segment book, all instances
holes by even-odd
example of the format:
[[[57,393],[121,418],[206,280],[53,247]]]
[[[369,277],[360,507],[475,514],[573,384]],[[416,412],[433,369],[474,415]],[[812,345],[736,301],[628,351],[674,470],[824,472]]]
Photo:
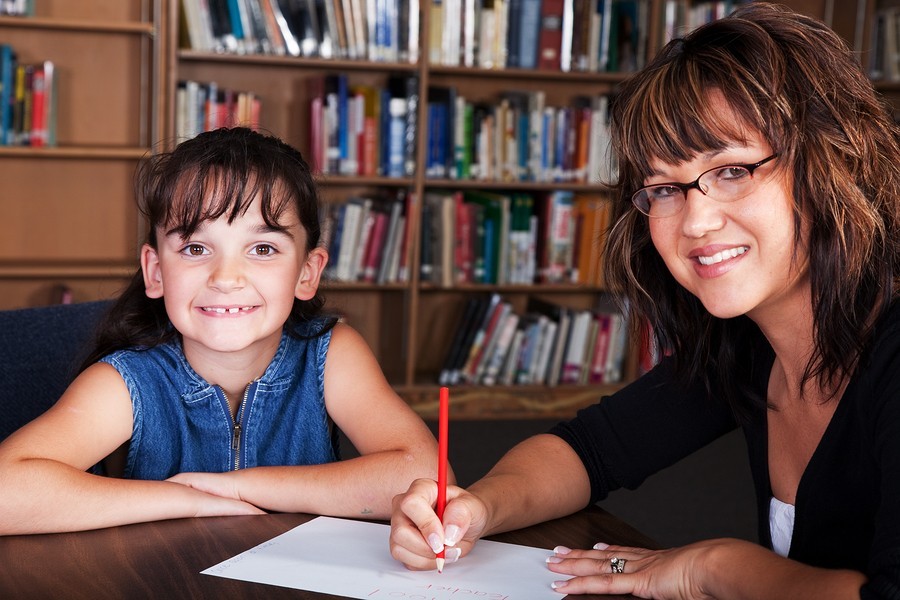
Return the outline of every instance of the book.
[[[474,384],[478,382],[486,366],[486,360],[490,355],[496,343],[501,325],[506,316],[511,310],[511,305],[502,298],[492,309],[481,333],[481,337],[475,339],[479,342],[477,346],[473,344],[473,352],[462,371],[464,381]]]
[[[593,316],[589,310],[576,311],[572,318],[570,331],[566,343],[560,379],[560,383],[576,384],[581,381],[587,347],[587,342]]]
[[[488,296],[478,296],[469,298],[473,305],[468,315],[464,315],[460,322],[457,332],[460,337],[459,344],[447,365],[446,382],[442,385],[454,385],[461,382],[461,372],[467,360],[474,342],[483,326],[488,313],[492,306],[499,301],[499,295],[493,294]]]
[[[462,312],[457,322],[453,337],[439,375],[438,380],[439,385],[444,386],[451,385],[451,375],[458,362],[460,355],[467,349],[463,347],[469,335],[469,331],[473,329],[476,316],[481,307],[485,304],[484,299],[478,296],[470,296],[466,301]]]
[[[17,57],[15,50],[8,44],[0,44],[0,145],[10,145],[14,144],[13,135],[13,109],[14,85]]]
[[[389,213],[380,207],[372,211],[373,222],[371,232],[367,241],[367,246],[363,256],[363,265],[361,277],[362,281],[372,283],[376,282],[386,247],[387,236],[390,217]]]
[[[545,199],[544,208],[544,216],[543,253],[541,260],[542,281],[549,283],[559,283],[571,280],[571,267],[573,260],[573,251],[574,231],[572,215],[572,209],[574,197],[573,192],[565,190],[550,193]]]
[[[519,54],[519,67],[525,69],[533,69],[537,67],[538,51],[538,43],[541,24],[541,14],[542,0],[521,0],[522,4],[520,14],[518,50]]]
[[[562,25],[565,0],[542,0],[540,27],[538,39],[538,51],[537,68],[548,70],[560,70],[561,65],[560,58],[560,51],[562,43]]]
[[[470,373],[473,373],[482,352],[485,340],[492,328],[492,321],[499,317],[500,306],[502,302],[502,297],[496,293],[492,293],[482,314],[481,319],[470,344],[467,353],[458,370],[458,374],[455,373],[454,381],[470,381]]]
[[[390,202],[389,217],[382,258],[376,278],[378,285],[396,281],[397,276],[396,267],[399,261],[400,244],[403,233],[402,227],[403,207],[403,200],[399,198]]]
[[[511,349],[512,342],[518,329],[518,324],[521,317],[513,312],[509,312],[501,324],[497,336],[497,340],[483,373],[481,381],[484,385],[494,385],[498,382],[501,372],[507,360],[507,356]]]

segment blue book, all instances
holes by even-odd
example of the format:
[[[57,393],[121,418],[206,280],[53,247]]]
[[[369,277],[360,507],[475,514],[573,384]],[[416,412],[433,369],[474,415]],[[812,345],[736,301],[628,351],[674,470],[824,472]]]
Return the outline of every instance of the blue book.
[[[533,69],[537,67],[538,45],[540,26],[541,0],[521,0],[522,4],[520,17],[518,58],[520,67],[526,69]]]
[[[349,167],[349,121],[348,98],[348,80],[345,74],[337,74],[338,116],[338,142],[340,162],[340,170],[341,174],[351,174],[346,172]]]
[[[442,103],[428,102],[428,152],[426,166],[426,176],[433,178],[446,178],[446,167],[445,163],[446,157],[445,137],[446,133],[446,106]]]
[[[0,145],[9,145],[13,144],[12,135],[12,122],[14,74],[16,67],[16,53],[9,44],[0,44]]]
[[[380,89],[380,113],[379,136],[380,156],[379,173],[384,176],[389,172],[390,140],[388,133],[390,129],[390,114],[389,107],[392,96],[390,89]]]
[[[520,50],[521,42],[521,18],[522,14],[523,0],[509,0],[508,4],[507,29],[507,37],[506,44],[507,48],[506,67],[511,68],[519,68],[521,65]]]

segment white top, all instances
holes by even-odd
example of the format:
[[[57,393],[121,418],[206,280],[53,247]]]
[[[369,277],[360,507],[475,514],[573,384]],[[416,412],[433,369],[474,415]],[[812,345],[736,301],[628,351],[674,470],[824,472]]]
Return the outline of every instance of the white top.
[[[795,506],[782,502],[773,496],[770,501],[769,516],[769,521],[770,533],[772,541],[773,549],[779,556],[787,557],[790,549],[795,516]]]

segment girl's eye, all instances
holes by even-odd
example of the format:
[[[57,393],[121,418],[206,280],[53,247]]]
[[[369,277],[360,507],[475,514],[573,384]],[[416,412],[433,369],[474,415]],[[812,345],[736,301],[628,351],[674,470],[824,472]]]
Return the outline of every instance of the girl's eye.
[[[184,253],[191,256],[201,256],[206,253],[205,249],[202,245],[196,244],[189,244],[181,251]]]

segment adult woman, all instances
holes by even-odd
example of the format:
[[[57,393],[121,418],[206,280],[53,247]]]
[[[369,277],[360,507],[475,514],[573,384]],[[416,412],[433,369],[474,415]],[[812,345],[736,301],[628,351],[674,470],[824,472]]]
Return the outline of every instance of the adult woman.
[[[512,449],[487,476],[464,491],[453,487],[441,527],[433,514],[434,483],[420,480],[394,502],[392,555],[414,569],[433,565],[433,551],[447,544],[448,561],[466,553],[478,537],[571,513],[620,486],[631,487],[738,425],[745,431],[758,500],[762,546],[734,540],[713,540],[658,552],[599,544],[586,552],[560,548],[547,560],[550,570],[575,577],[554,586],[562,593],[633,593],[642,597],[805,598],[900,597],[900,305],[896,302],[900,194],[898,132],[861,69],[837,36],[820,23],[773,5],[752,3],[664,48],[648,67],[625,83],[613,108],[611,135],[620,166],[604,263],[609,287],[626,299],[635,322],[648,321],[667,357],[649,374],[571,420]]]

